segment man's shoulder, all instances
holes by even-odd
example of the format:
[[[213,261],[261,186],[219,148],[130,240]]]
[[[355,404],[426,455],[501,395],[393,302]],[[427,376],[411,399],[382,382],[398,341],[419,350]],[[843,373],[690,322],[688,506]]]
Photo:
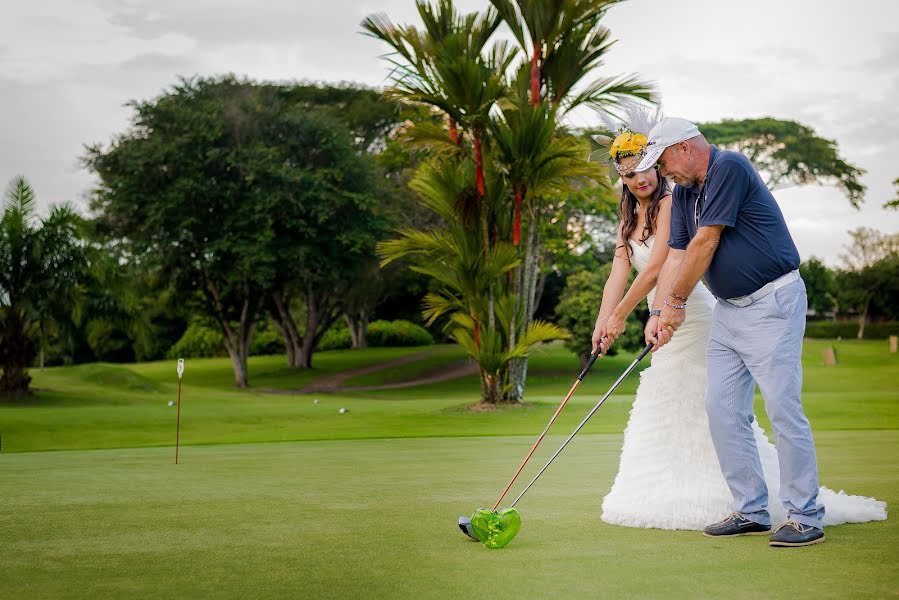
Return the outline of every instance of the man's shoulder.
[[[724,150],[718,150],[718,155],[712,170],[733,171],[747,171],[751,173],[755,172],[755,169],[749,158],[739,152]]]

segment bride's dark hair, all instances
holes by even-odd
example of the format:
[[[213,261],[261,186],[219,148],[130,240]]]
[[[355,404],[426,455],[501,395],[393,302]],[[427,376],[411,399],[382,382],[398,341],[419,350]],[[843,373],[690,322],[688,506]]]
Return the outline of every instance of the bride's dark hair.
[[[619,203],[618,210],[622,225],[621,230],[621,237],[629,257],[633,252],[628,241],[637,226],[637,218],[636,211],[639,203],[622,178],[622,195]],[[654,234],[661,199],[669,193],[667,179],[661,175],[657,167],[655,171],[658,179],[658,184],[646,210],[645,223],[640,240],[644,242]]]

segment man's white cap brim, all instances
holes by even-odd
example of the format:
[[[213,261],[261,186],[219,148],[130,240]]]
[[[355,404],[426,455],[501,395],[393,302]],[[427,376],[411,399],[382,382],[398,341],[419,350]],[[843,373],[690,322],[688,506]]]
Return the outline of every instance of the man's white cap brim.
[[[655,146],[646,153],[634,171],[640,172],[648,170],[654,167],[661,155],[668,146]]]

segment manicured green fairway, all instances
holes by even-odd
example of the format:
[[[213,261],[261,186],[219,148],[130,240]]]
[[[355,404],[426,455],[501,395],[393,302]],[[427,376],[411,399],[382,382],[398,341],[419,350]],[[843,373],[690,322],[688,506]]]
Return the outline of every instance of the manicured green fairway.
[[[189,361],[184,388],[182,465],[172,465],[174,364],[95,365],[33,373],[40,394],[26,406],[0,406],[0,550],[0,598],[369,597],[746,597],[896,597],[899,593],[899,530],[893,517],[884,522],[828,528],[826,544],[799,550],[768,549],[765,538],[709,540],[696,533],[627,529],[601,523],[598,507],[613,478],[635,378],[627,382],[522,501],[523,531],[505,550],[491,551],[463,537],[454,526],[458,516],[491,504],[578,371],[572,357],[556,346],[537,357],[530,367],[529,407],[474,414],[462,408],[476,399],[476,379],[466,379],[410,389],[335,395],[272,395],[259,393],[262,387],[299,388],[325,375],[421,350],[416,349],[322,354],[315,373],[293,374],[281,368],[282,357],[264,357],[251,363],[252,391],[233,390],[227,361]],[[825,368],[821,360],[822,341],[806,345],[805,403],[816,434],[822,484],[887,501],[891,509],[899,498],[899,356],[886,354],[885,343],[842,343],[839,348],[841,365]],[[603,359],[523,475],[533,474],[630,359],[625,356]],[[390,372],[390,381],[431,370],[412,362]],[[438,351],[450,363],[462,358],[451,348]]]

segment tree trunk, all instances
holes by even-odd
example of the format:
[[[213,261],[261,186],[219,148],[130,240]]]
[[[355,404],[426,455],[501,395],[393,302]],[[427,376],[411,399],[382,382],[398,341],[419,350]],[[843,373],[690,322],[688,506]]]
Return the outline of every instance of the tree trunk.
[[[482,386],[483,402],[492,404],[496,404],[502,401],[502,397],[501,378],[495,374],[488,373],[482,370],[481,373]]]
[[[351,338],[351,349],[367,348],[367,343],[366,334],[368,322],[368,315],[361,311],[357,314],[353,314],[345,311],[344,316],[350,332]]]
[[[259,312],[262,307],[261,298],[250,288],[249,284],[244,284],[242,305],[236,331],[221,301],[220,293],[216,284],[207,278],[205,288],[206,297],[213,310],[214,315],[222,331],[226,349],[232,362],[236,387],[243,388],[248,387],[248,359],[249,349]]]
[[[302,368],[312,368],[312,355],[318,342],[327,330],[340,315],[340,311],[335,308],[335,297],[324,293],[320,295],[312,291],[307,291],[307,313],[305,334],[302,338],[298,366]]]
[[[531,210],[529,212],[528,233],[525,248],[525,253],[521,277],[521,287],[519,293],[521,300],[521,318],[517,332],[517,338],[522,338],[530,323],[535,309],[533,305],[539,271],[539,262],[537,258],[539,252],[540,236],[538,220]],[[511,361],[509,379],[511,386],[507,396],[508,401],[515,403],[522,402],[524,398],[528,361],[528,357]]]
[[[486,195],[485,184],[485,177],[484,173],[483,160],[481,136],[478,132],[472,132],[472,142],[474,149],[474,154],[476,173],[476,185],[479,197],[482,198]]]
[[[871,295],[869,294],[866,298],[864,304],[863,310],[859,317],[859,327],[857,335],[857,339],[862,340],[866,323],[868,310],[870,305]]]
[[[21,311],[9,306],[6,311],[6,323],[0,348],[0,362],[4,371],[0,377],[0,392],[11,397],[21,397],[29,393],[29,386],[31,379],[27,372],[27,367],[33,355],[30,351],[30,344],[26,334],[26,320]]]
[[[223,322],[225,346],[231,360],[234,373],[235,387],[244,388],[248,386],[248,354],[253,331],[255,327],[255,322],[248,323],[242,318],[235,331],[229,323]]]
[[[301,367],[299,358],[302,350],[302,336],[300,336],[296,326],[295,320],[290,312],[290,301],[283,296],[281,292],[275,292],[270,295],[269,313],[282,336],[284,340],[287,353],[287,362],[289,367],[294,368]]]

